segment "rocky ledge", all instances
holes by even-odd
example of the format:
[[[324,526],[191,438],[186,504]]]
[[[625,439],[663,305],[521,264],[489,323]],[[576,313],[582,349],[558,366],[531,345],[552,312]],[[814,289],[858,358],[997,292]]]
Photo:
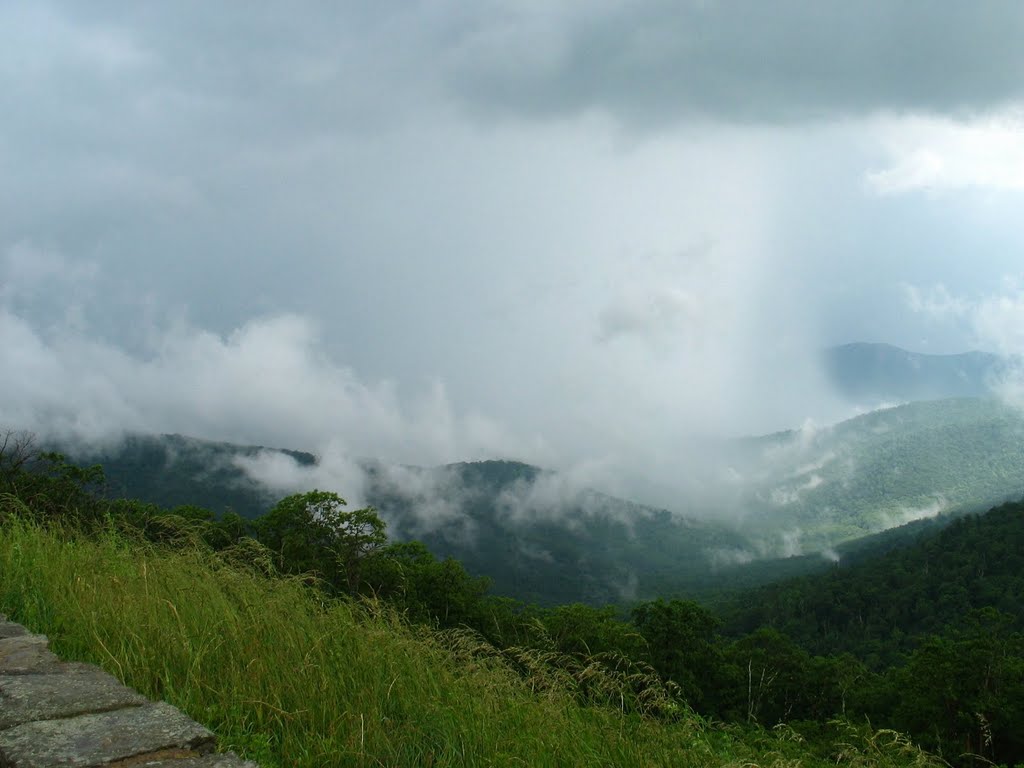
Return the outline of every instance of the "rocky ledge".
[[[0,613],[0,768],[258,768],[254,763],[244,761],[231,753],[215,754],[215,736],[166,702],[152,702],[93,665],[63,662],[50,651],[47,636],[32,634]]]

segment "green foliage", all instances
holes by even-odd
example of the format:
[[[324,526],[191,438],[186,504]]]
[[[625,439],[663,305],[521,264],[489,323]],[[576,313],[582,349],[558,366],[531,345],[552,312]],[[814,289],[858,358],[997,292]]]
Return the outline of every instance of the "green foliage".
[[[833,699],[834,677],[830,660],[812,657],[786,636],[770,628],[762,628],[734,642],[728,649],[726,654],[733,676],[733,692],[739,687],[745,719],[770,725],[797,720],[825,720],[839,712]]]
[[[541,612],[539,618],[552,642],[560,652],[590,656],[611,653],[634,659],[646,658],[647,641],[636,627],[621,620],[616,609],[612,605],[601,608],[576,603],[555,607]]]
[[[814,432],[788,432],[739,442],[735,465],[745,476],[764,477],[743,500],[747,531],[770,539],[781,531],[800,529],[800,544],[805,551],[819,549],[872,533],[941,509],[948,514],[976,512],[1020,496],[1024,478],[1024,418],[1019,411],[995,399],[963,399],[916,402],[869,413]]]
[[[680,686],[683,696],[697,711],[706,710],[709,698],[722,685],[721,674],[722,663],[721,650],[717,642],[716,631],[719,621],[705,609],[693,602],[677,600],[666,601],[660,600],[640,604],[633,609],[632,619],[639,632],[647,642],[653,667],[663,676]]]
[[[814,653],[850,652],[879,668],[897,662],[916,646],[916,637],[963,625],[972,610],[991,607],[1012,616],[1015,628],[1024,630],[1024,504],[1005,504],[985,514],[967,516],[905,548],[818,576],[791,580],[736,596],[725,609],[728,630],[735,635],[765,625],[774,626]]]
[[[295,574],[314,573],[336,588],[345,588],[352,594],[358,593],[364,562],[377,553],[386,543],[385,524],[372,508],[345,510],[346,501],[335,493],[316,490],[305,493],[294,494],[279,501],[268,514],[253,523],[257,538],[277,555],[278,566],[282,572]]]
[[[71,463],[60,453],[40,450],[32,433],[7,430],[0,437],[0,494],[8,494],[19,499],[40,519],[74,519],[80,521],[93,519],[101,512],[97,492],[104,482],[104,471],[99,465],[80,466]]]
[[[740,596],[727,612],[731,640],[721,636],[719,619],[700,605],[679,599],[638,603],[626,621],[616,608],[573,604],[541,608],[487,595],[489,580],[474,577],[457,559],[438,560],[423,542],[387,543],[383,523],[372,508],[349,511],[340,495],[319,491],[289,496],[256,521],[188,505],[169,508],[132,500],[103,501],[95,492],[100,469],[71,467],[61,456],[25,450],[19,441],[0,455],[0,608],[81,643],[81,652],[124,669],[141,661],[142,688],[170,698],[188,697],[227,661],[218,638],[164,625],[191,609],[181,595],[201,601],[194,625],[217,627],[217,616],[249,613],[268,598],[260,590],[287,596],[274,620],[293,621],[301,634],[240,622],[234,637],[248,649],[248,631],[288,644],[312,640],[328,654],[280,659],[287,664],[315,663],[301,683],[329,695],[356,694],[320,667],[354,662],[327,637],[332,631],[358,637],[364,626],[376,627],[375,644],[390,632],[402,641],[390,651],[422,653],[440,662],[455,677],[496,674],[514,700],[512,720],[553,718],[567,727],[635,729],[661,748],[678,737],[677,725],[701,733],[700,752],[630,752],[628,758],[597,736],[583,751],[515,752],[551,764],[580,764],[583,756],[615,764],[923,765],[930,761],[894,731],[875,732],[831,719],[838,715],[901,729],[954,763],[1024,760],[1024,740],[1016,733],[1024,712],[1024,504],[1007,504],[983,516],[964,518],[939,533],[822,578],[797,580]],[[260,680],[260,690],[243,689],[243,672],[230,666],[221,702],[251,695],[258,707],[219,704],[200,696],[207,717],[224,725],[233,740],[267,763],[300,764],[309,757],[309,729],[340,729],[348,713],[322,709],[308,722],[295,692],[275,678]],[[398,753],[386,739],[372,757],[349,744],[346,762],[389,763],[388,754],[458,765],[467,753],[451,754],[420,732],[432,716],[459,720],[447,736],[465,740],[458,713],[418,711]],[[144,639],[87,621],[85,635],[66,623],[83,620],[66,598],[95,613],[94,598],[111,600],[111,621],[148,622]],[[90,581],[93,597],[76,593],[91,568],[102,574],[108,560],[115,564],[108,581],[116,596]],[[407,722],[391,714],[392,677],[378,715],[385,730]],[[700,715],[744,725],[738,730],[707,729]],[[159,569],[175,587],[166,597],[153,597]],[[493,756],[491,741],[473,753],[476,762],[503,762]],[[281,717],[304,720],[303,730],[284,735]],[[525,465],[506,464],[493,480],[500,484]],[[537,715],[535,697],[563,708]],[[249,584],[242,606],[227,585]],[[365,599],[361,606],[329,597],[344,593]],[[270,651],[244,651],[251,667]],[[431,670],[427,689],[433,697],[440,672]],[[199,588],[185,583],[195,569],[203,574]],[[342,624],[316,624],[342,610]],[[288,600],[300,605],[298,617],[285,614]],[[366,745],[366,720],[360,719],[360,750]],[[492,735],[502,740],[512,727],[505,723]],[[208,654],[217,661],[204,668],[197,660]],[[95,552],[96,562],[76,559],[83,552]],[[51,552],[45,557],[29,553],[37,545]],[[493,701],[472,715],[496,711]],[[133,582],[138,594],[120,591]],[[760,727],[786,724],[770,733]]]
[[[364,583],[371,593],[385,599],[402,610],[413,620],[438,623],[441,627],[453,627],[462,625],[479,626],[483,623],[481,602],[489,587],[489,580],[471,576],[459,562],[449,558],[439,562],[420,541],[391,544],[380,550],[379,556],[367,561],[363,576]]]
[[[780,680],[791,679],[795,691],[815,692],[820,700],[794,698],[791,714],[811,718],[832,710],[904,730],[951,761],[970,762],[964,754],[1009,764],[1024,761],[1024,743],[1018,726],[1024,714],[1024,523],[1024,503],[1003,505],[983,515],[966,517],[908,547],[814,579],[802,578],[735,597],[726,627],[741,637],[733,643],[733,661],[742,666],[734,651],[774,627],[776,647],[764,653],[763,669],[779,669]],[[780,671],[789,658],[788,673]]]
[[[681,709],[671,722],[622,713],[618,707],[580,704],[570,685],[536,688],[499,655],[456,650],[446,637],[408,627],[387,609],[327,598],[296,579],[267,578],[203,549],[155,547],[110,532],[91,539],[70,530],[45,530],[12,517],[0,529],[0,608],[35,631],[47,633],[62,657],[97,663],[148,695],[167,699],[216,732],[222,748],[236,749],[266,768],[350,766],[677,766],[696,768],[719,766],[830,766],[841,750],[846,763],[894,767],[937,765],[908,746],[871,745],[872,753],[840,731],[826,729],[813,746],[787,732],[715,727]]]
[[[800,531],[799,547],[804,553],[854,540],[938,509],[950,515],[979,511],[1020,495],[1024,477],[1024,420],[1018,412],[993,400],[963,399],[916,403],[867,414],[825,429],[784,433],[706,446],[709,462],[736,469],[747,483],[721,512],[743,517],[742,531],[719,522],[708,508],[689,518],[593,492],[570,493],[548,501],[531,495],[530,488],[550,486],[557,478],[529,465],[508,461],[488,461],[427,469],[405,468],[459,510],[436,525],[423,525],[424,497],[398,489],[383,468],[368,463],[367,501],[379,510],[395,540],[421,539],[438,558],[453,557],[474,574],[487,574],[496,593],[549,606],[580,601],[597,606],[665,596],[695,597],[729,585],[754,586],[797,573],[826,571],[829,565],[818,557],[761,561],[763,553],[787,554],[781,535]],[[172,436],[134,437],[115,450],[75,457],[85,465],[100,461],[106,470],[108,497],[129,496],[170,508],[192,502],[220,514],[229,508],[252,520],[269,511],[275,500],[239,466],[265,449]],[[728,567],[729,555],[758,559],[740,569]],[[316,461],[310,454],[280,451],[304,466]],[[680,498],[675,508],[688,511],[693,505]]]
[[[930,748],[954,756],[964,753],[990,759],[1012,757],[1016,760],[1024,759],[1024,738],[1020,726],[1024,713],[1024,635],[1010,630],[1014,619],[991,608],[971,613],[965,628],[946,635],[929,637],[915,650],[906,666],[890,673],[895,689],[900,691],[895,710],[894,724],[920,735],[922,742]]]

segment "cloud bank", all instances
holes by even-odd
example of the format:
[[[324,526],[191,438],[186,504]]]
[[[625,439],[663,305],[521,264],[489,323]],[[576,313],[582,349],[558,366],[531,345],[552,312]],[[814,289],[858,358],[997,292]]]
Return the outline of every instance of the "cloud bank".
[[[14,426],[95,438],[129,430],[174,432],[420,465],[505,455],[556,468],[603,467],[595,486],[669,505],[683,486],[725,483],[708,468],[697,438],[765,432],[843,416],[814,362],[821,346],[857,340],[884,341],[926,351],[959,351],[980,337],[969,323],[937,320],[907,304],[902,286],[955,285],[966,301],[997,292],[1002,276],[1019,269],[1022,63],[1020,4],[1000,1],[970,8],[922,2],[718,3],[453,3],[296,5],[272,0],[254,8],[212,3],[140,4],[11,0],[0,9],[0,420]],[[1005,311],[993,306],[990,327],[1004,322]]]
[[[435,459],[457,452],[471,458],[499,453],[516,444],[496,424],[477,414],[456,414],[441,382],[428,382],[408,399],[401,398],[393,381],[364,382],[350,369],[325,356],[313,322],[301,316],[286,314],[254,319],[224,337],[181,323],[150,331],[148,347],[142,355],[93,337],[64,322],[42,330],[6,307],[0,307],[0,338],[5,339],[0,360],[0,386],[6,395],[0,409],[0,423],[91,441],[111,440],[124,432],[170,432],[249,443],[347,451],[354,455],[385,455],[397,461]]]
[[[1024,32],[1024,9],[1010,0],[988,3],[982,7],[915,0],[905,2],[825,0],[811,4],[792,0],[767,4],[751,0],[727,3],[693,1],[645,3],[641,9],[629,3],[606,2],[574,8],[566,3],[555,10],[526,7],[504,14],[501,24],[472,26],[454,71],[456,92],[473,107],[508,116],[560,116],[592,110],[604,111],[632,124],[657,126],[695,118],[763,122],[830,120],[870,112],[968,113],[995,109],[1024,96],[1024,56],[1017,42]]]

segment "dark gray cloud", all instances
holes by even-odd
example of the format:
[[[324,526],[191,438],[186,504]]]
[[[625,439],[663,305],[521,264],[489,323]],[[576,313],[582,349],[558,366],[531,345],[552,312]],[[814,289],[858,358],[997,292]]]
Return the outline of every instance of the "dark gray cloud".
[[[1024,94],[1024,6],[1012,0],[977,3],[875,0],[802,0],[718,2],[714,0],[657,1],[653,2],[587,4],[560,18],[548,12],[520,11],[499,27],[483,26],[454,73],[455,90],[471,107],[496,115],[555,116],[598,110],[637,125],[661,125],[685,118],[771,122],[828,119],[879,111],[949,113],[984,111],[1018,99]]]

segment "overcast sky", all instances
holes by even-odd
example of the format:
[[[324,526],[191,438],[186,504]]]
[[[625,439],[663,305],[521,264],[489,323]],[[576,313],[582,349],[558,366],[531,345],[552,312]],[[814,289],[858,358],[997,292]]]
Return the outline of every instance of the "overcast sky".
[[[500,455],[613,475],[647,468],[664,481],[683,471],[687,435],[761,432],[837,416],[809,360],[821,346],[857,340],[886,341],[919,351],[1024,350],[1024,5],[1014,0],[981,3],[914,0],[480,2],[60,2],[4,0],[0,13],[0,423],[96,436],[129,428],[356,454],[424,464]]]

